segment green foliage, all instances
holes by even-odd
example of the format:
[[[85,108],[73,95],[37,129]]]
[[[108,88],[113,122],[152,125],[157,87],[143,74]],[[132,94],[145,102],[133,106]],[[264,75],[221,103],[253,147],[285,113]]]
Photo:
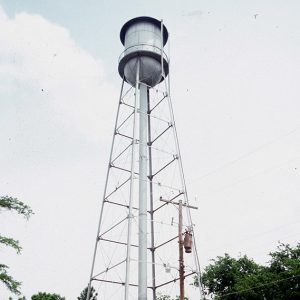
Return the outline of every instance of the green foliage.
[[[81,293],[79,297],[77,297],[77,300],[86,300],[88,291],[88,287],[86,287]],[[92,286],[91,289],[90,295],[88,300],[97,300],[97,296],[98,294],[96,293],[94,288]]]
[[[246,256],[241,257],[237,259],[231,257],[227,254],[214,260],[212,264],[205,268],[202,278],[203,285],[210,296],[214,296],[214,300],[293,300],[300,299],[300,243],[294,249],[289,245],[279,244],[277,251],[270,253],[271,259],[268,266],[262,266],[257,264]],[[195,285],[198,285],[196,278]]]
[[[33,213],[30,207],[26,205],[22,202],[15,198],[7,196],[0,196],[0,212],[4,210],[13,211],[18,212],[16,213],[23,215],[27,220]],[[14,280],[12,276],[9,275],[7,271],[10,268],[4,264],[0,264],[0,280],[9,290],[11,292],[17,295],[21,294],[20,290],[21,282]],[[17,251],[18,255],[21,251],[21,247],[18,241],[12,238],[7,237],[0,235],[0,245],[11,247]],[[24,298],[20,298],[20,300],[26,299]]]
[[[254,261],[250,259],[246,256],[241,257],[238,259],[232,258],[227,254],[223,257],[217,257],[217,259],[213,260],[213,264],[207,267],[202,277],[203,285],[208,289],[209,293],[212,293],[216,295],[216,299],[222,299],[225,294],[236,292],[236,286],[242,278],[246,278],[250,274],[255,274],[259,272],[259,267]],[[234,297],[231,299],[235,299]]]
[[[60,296],[61,295],[56,294],[52,294],[43,292],[39,292],[38,294],[32,296],[31,299],[32,300],[65,300],[65,298]]]
[[[21,285],[21,282],[15,281],[7,272],[8,266],[4,265],[5,264],[0,264],[0,281],[13,293],[18,295],[20,294],[20,290],[19,289]]]
[[[22,249],[23,248],[19,245],[19,241],[15,240],[14,239],[5,237],[0,235],[0,244],[4,244],[5,246],[9,246],[15,249],[17,251],[18,255]]]
[[[0,209],[12,210],[17,212],[17,213],[22,215],[26,218],[28,219],[33,213],[32,209],[27,205],[20,201],[16,198],[11,197],[7,196],[4,196],[0,197]]]
[[[168,295],[159,295],[157,298],[157,300],[171,300],[171,297]]]
[[[276,285],[272,285],[272,289],[274,294],[276,294],[273,299],[276,300],[281,300],[286,299],[293,300],[300,299],[300,243],[294,248],[287,244],[287,245],[281,243],[277,248],[277,251],[270,253],[271,259],[269,263],[270,265],[267,270],[268,274],[272,274],[272,279],[277,281]]]

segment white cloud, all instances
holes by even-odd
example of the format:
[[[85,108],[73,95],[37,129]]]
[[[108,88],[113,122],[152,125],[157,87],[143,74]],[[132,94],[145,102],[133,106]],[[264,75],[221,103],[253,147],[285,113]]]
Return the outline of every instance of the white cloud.
[[[93,139],[98,137],[103,128],[106,118],[112,114],[112,105],[108,101],[108,94],[110,99],[116,95],[115,88],[104,79],[104,70],[101,61],[93,57],[87,52],[76,45],[68,30],[43,18],[42,16],[29,14],[24,12],[17,14],[12,20],[6,16],[2,9],[0,15],[0,41],[1,45],[0,54],[0,89],[2,104],[15,94],[27,95],[27,99],[19,98],[18,105],[25,100],[29,106],[39,105],[41,101],[47,104],[49,111],[53,110],[59,122],[63,122],[63,126],[72,131],[83,134],[88,138]]]
[[[1,214],[1,232],[19,239],[24,249],[20,257],[11,251],[5,249],[0,254],[5,256],[1,259],[10,266],[10,273],[17,279],[23,281],[22,287],[24,294],[28,297],[40,290],[64,294],[73,293],[73,298],[79,293],[87,279],[90,266],[90,247],[78,248],[78,239],[87,245],[92,245],[98,215],[99,197],[102,181],[100,175],[103,176],[104,170],[97,167],[105,164],[107,157],[101,153],[103,144],[110,138],[113,120],[118,99],[118,91],[105,78],[105,73],[101,60],[95,58],[77,45],[66,28],[53,23],[40,16],[22,12],[9,19],[0,6],[0,142],[1,146],[0,161],[0,195],[9,195],[17,197],[32,207],[36,214],[26,225],[16,216]],[[62,279],[76,268],[81,270],[73,273],[72,285],[67,292]],[[1,285],[0,294],[6,298],[11,294]],[[56,264],[64,264],[62,269],[57,275]],[[89,217],[93,225],[88,225],[82,215]],[[79,264],[74,263],[80,256],[84,257]],[[64,255],[72,249],[67,261]]]

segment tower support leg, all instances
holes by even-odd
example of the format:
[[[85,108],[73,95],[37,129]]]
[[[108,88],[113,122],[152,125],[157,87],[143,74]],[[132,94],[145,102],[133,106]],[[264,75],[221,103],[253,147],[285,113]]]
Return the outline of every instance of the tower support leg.
[[[150,103],[150,99],[149,88],[147,91],[147,102],[148,124],[148,147],[149,169],[149,185],[150,207],[151,229],[151,250],[152,272],[152,288],[153,300],[156,300],[156,292],[155,263],[155,250],[154,231],[154,213],[153,192],[153,179],[152,174],[153,176],[152,161],[152,149],[151,140],[152,142],[151,135],[151,120],[150,113],[151,115]]]
[[[130,275],[131,255],[131,244],[132,232],[131,234],[132,226],[132,222],[133,216],[132,211],[132,207],[134,191],[134,179],[135,169],[134,169],[136,136],[136,123],[137,109],[138,95],[139,77],[140,65],[140,61],[137,61],[136,83],[135,92],[134,110],[133,131],[132,147],[131,158],[131,166],[130,187],[129,204],[128,219],[128,223],[127,246],[126,263],[125,292],[125,300],[129,300]]]
[[[143,84],[140,84],[140,105],[139,114],[140,112],[139,121],[139,255],[138,264],[139,268],[138,293],[138,300],[147,300],[147,162],[147,133],[148,129],[147,106],[147,86]]]
[[[101,224],[103,215],[105,200],[105,196],[107,191],[109,174],[110,172],[110,167],[109,167],[112,160],[113,150],[115,142],[116,130],[117,127],[120,110],[121,101],[123,93],[124,85],[124,79],[123,77],[121,88],[119,99],[117,112],[114,129],[112,143],[110,153],[109,162],[106,177],[102,203],[99,221],[98,226],[97,233],[93,255],[92,265],[91,270],[88,286],[88,288],[86,300],[89,300],[90,298],[92,283],[95,264],[97,249],[99,240],[98,239],[99,237]]]

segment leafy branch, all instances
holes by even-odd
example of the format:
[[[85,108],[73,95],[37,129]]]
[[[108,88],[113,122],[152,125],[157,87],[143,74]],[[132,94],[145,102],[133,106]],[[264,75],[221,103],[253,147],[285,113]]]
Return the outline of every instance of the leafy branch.
[[[33,212],[31,208],[27,205],[15,198],[8,196],[4,196],[0,197],[0,209],[12,210],[18,212],[16,213],[23,215],[27,220],[33,213]]]
[[[14,248],[18,254],[21,252],[22,248],[19,244],[19,241],[15,240],[11,238],[5,237],[0,235],[0,244],[5,244],[3,245],[8,246]]]
[[[0,196],[0,212],[4,211],[2,210],[14,211],[28,219],[33,213],[32,209],[27,205],[15,198],[7,196]],[[9,275],[7,271],[10,268],[4,264],[0,264],[0,282],[4,284],[8,289],[11,292],[17,295],[21,294],[20,288],[21,286],[21,282],[14,280],[12,276]],[[0,235],[0,244],[6,246],[11,247],[16,250],[17,254],[21,253],[22,248],[17,240],[7,237]]]
[[[4,265],[5,264],[0,264],[0,281],[13,293],[17,295],[19,295],[21,294],[20,290],[21,282],[19,282],[13,279],[7,272],[8,266]]]

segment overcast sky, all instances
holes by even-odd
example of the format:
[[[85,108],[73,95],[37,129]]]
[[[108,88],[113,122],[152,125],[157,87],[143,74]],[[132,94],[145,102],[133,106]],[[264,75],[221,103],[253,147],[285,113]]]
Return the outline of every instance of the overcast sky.
[[[195,219],[200,262],[204,266],[213,258],[226,252],[234,256],[245,253],[260,263],[266,263],[268,252],[275,249],[278,241],[294,244],[300,239],[300,104],[299,97],[300,57],[300,4],[298,0],[256,1],[116,1],[76,0],[70,1],[0,0],[0,194],[13,196],[30,205],[36,214],[27,222],[15,214],[1,213],[0,223],[1,233],[19,239],[23,247],[22,255],[17,256],[11,249],[0,249],[0,261],[10,266],[10,274],[23,282],[22,291],[28,297],[39,291],[55,292],[75,300],[88,281],[117,101],[121,82],[117,70],[118,55],[123,51],[119,38],[120,27],[130,18],[146,14],[163,20],[170,33],[171,73],[171,90],[188,191],[199,207]],[[0,285],[0,299],[8,299],[8,292]]]

